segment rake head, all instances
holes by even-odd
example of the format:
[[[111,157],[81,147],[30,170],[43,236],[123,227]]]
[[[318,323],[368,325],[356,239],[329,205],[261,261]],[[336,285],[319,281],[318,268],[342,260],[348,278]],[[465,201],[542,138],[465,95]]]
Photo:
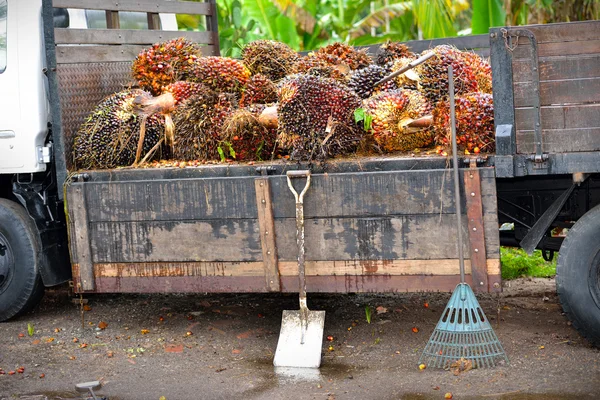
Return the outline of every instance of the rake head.
[[[421,356],[419,363],[423,363],[429,367],[446,368],[455,362],[462,359],[469,360],[475,368],[494,367],[500,361],[509,362],[502,346],[477,300],[470,286],[465,283],[459,283],[456,288]]]

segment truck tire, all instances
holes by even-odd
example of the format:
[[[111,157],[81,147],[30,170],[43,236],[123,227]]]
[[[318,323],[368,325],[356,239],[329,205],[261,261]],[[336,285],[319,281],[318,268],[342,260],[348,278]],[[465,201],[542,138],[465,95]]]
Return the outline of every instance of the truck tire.
[[[43,296],[44,288],[39,272],[39,265],[41,258],[41,242],[36,226],[23,207],[12,201],[0,198],[0,321],[4,321],[27,312],[37,305]]]
[[[578,332],[595,346],[600,348],[600,206],[596,206],[581,217],[569,231],[560,248],[557,264],[556,286],[560,301],[565,313]]]

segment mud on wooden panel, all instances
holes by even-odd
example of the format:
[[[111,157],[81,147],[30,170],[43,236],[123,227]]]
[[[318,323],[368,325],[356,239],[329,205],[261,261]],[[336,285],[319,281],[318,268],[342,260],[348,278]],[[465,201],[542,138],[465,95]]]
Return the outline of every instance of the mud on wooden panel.
[[[598,117],[600,109],[600,21],[587,21],[578,23],[542,25],[526,27],[535,34],[538,44],[541,114],[543,151],[548,153],[595,151],[600,150],[600,122]],[[534,153],[534,137],[533,98],[538,95],[533,90],[532,66],[530,62],[531,50],[528,40],[522,38],[513,53],[513,76],[515,115],[515,122],[517,133],[517,153]]]

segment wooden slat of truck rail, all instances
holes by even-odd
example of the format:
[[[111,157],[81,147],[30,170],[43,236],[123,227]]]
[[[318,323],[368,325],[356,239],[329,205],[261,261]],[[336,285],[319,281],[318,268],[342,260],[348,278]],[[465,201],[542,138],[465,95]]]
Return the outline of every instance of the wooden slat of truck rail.
[[[183,14],[211,15],[213,11],[212,5],[208,3],[186,1],[154,0],[151,1],[145,0],[53,0],[53,6],[59,8],[68,8],[98,10],[125,11]]]
[[[262,250],[260,242],[259,225],[257,219],[229,220],[203,221],[166,221],[108,222],[90,223],[90,229],[93,257],[98,262],[227,261],[237,262],[246,261],[262,261]],[[456,218],[454,214],[366,218],[334,218],[312,219],[306,221],[306,260],[389,259],[428,259],[457,257],[456,230]],[[296,228],[294,218],[275,220],[278,259],[290,261],[297,259]],[[490,253],[490,257],[495,258],[497,248]],[[469,251],[466,242],[464,251]],[[466,229],[466,217],[463,229]]]
[[[541,108],[541,113],[542,129],[557,129],[561,130],[568,129],[600,127],[600,104],[589,104],[585,105],[549,106]],[[519,108],[515,110],[515,121],[517,131],[534,131],[534,108]]]
[[[542,130],[542,148],[544,152],[554,153],[565,152],[575,152],[596,151],[600,151],[600,127],[592,128]],[[517,152],[522,154],[535,152],[534,141],[534,131],[517,131]]]
[[[93,268],[93,259],[90,240],[91,240],[87,215],[87,209],[85,191],[85,185],[74,185],[67,189],[67,196],[66,201],[68,205],[69,214],[68,216],[71,257],[71,261],[73,265],[73,276],[77,291],[83,290],[85,291],[94,290],[95,286]]]
[[[545,43],[538,44],[538,56],[543,57],[594,54],[598,53],[600,48],[600,39],[590,39],[588,40],[584,40],[569,42]],[[530,45],[518,45],[513,52],[513,60],[525,59],[529,59],[531,54]],[[526,39],[521,39],[524,43]]]
[[[94,264],[94,274],[95,278],[110,277],[164,277],[187,276],[223,276],[227,277],[242,276],[264,276],[262,262],[200,262],[178,263],[100,263]],[[434,260],[361,260],[339,261],[307,261],[306,266],[306,276],[347,275],[363,275],[367,276],[380,275],[457,275],[459,270],[459,263],[457,259],[438,259]],[[280,262],[280,271],[282,276],[297,276],[298,272],[297,262],[293,261]],[[500,273],[500,263],[498,259],[488,259],[487,264],[487,274],[494,275]],[[471,274],[471,265],[469,260],[465,260],[465,273]]]
[[[569,79],[576,79],[600,77],[600,48],[598,54],[590,54],[575,56],[557,56],[541,58],[539,61],[539,67],[540,81],[547,81]],[[513,83],[532,82],[531,63],[526,59],[513,61]]]
[[[77,45],[69,46],[67,45],[57,46],[56,55],[58,64],[83,63],[114,62],[130,62],[135,59],[140,52],[148,46],[138,45],[93,45],[89,46],[83,45]],[[214,55],[219,50],[214,46],[210,45],[208,46],[201,46],[202,55]]]
[[[550,81],[540,82],[540,91],[541,105],[543,106],[574,103],[575,104],[600,102],[600,77],[594,78]],[[534,97],[538,94],[534,92],[532,82],[514,84],[514,101],[515,107],[525,107],[532,106]]]
[[[83,29],[55,28],[55,42],[58,44],[140,44],[147,45],[176,38],[183,37],[194,42],[202,44],[214,44],[212,32],[176,31],[164,31],[130,30],[98,29]]]
[[[124,182],[88,182],[89,217],[91,222],[109,221],[180,220],[199,220],[249,218],[256,218],[256,208],[253,177],[235,178],[199,178],[180,180],[151,180]],[[455,212],[450,172],[445,170],[410,171],[314,175],[305,203],[305,217],[309,219],[315,217],[340,217],[351,216],[370,217],[411,214],[450,214]],[[284,176],[269,176],[275,218],[295,218],[295,203]],[[493,169],[482,170],[483,196],[495,194]],[[485,213],[496,214],[495,208]]]
[[[538,44],[563,42],[584,41],[589,40],[600,39],[600,21],[585,21],[564,23],[544,24],[523,26],[512,28],[515,29],[527,29],[533,32],[537,40]],[[525,38],[522,38],[519,43],[525,44],[529,41]]]

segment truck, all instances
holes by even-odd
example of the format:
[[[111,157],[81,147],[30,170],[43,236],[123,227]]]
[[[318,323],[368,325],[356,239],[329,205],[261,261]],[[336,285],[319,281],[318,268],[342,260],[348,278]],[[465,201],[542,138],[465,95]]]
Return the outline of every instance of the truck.
[[[203,55],[219,55],[216,2],[101,0],[0,0],[0,233],[0,320],[7,320],[33,309],[47,287],[71,281],[75,293],[236,292],[298,292],[295,202],[287,186],[286,171],[310,170],[312,183],[305,197],[306,291],[328,293],[431,291],[451,291],[460,280],[453,180],[447,158],[421,154],[332,159],[322,163],[283,162],[229,163],[181,168],[125,168],[105,170],[75,170],[71,155],[74,133],[101,99],[131,84],[131,62],[144,47],[182,35],[202,45]],[[569,23],[492,28],[486,35],[406,42],[415,53],[443,43],[491,57],[496,152],[459,156],[464,253],[468,255],[466,281],[482,294],[502,291],[500,246],[522,247],[529,252],[539,248],[548,261],[558,252],[556,284],[562,307],[575,328],[592,343],[600,346],[600,101],[600,20]],[[175,13],[205,16],[206,32],[181,32],[165,29]],[[138,22],[126,28],[127,17]]]

